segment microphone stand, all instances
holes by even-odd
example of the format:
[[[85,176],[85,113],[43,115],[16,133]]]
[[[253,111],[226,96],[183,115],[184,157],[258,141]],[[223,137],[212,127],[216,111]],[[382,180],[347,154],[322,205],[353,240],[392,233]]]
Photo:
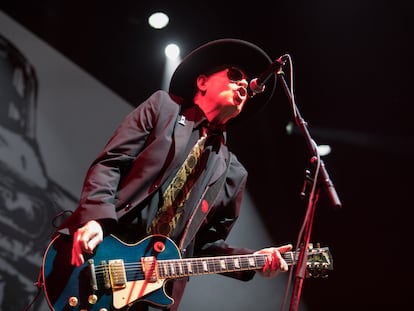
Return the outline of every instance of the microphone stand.
[[[318,199],[320,189],[320,185],[323,185],[327,191],[329,199],[332,205],[337,208],[343,207],[341,203],[323,162],[319,157],[317,146],[312,139],[308,129],[307,124],[302,117],[295,103],[284,77],[284,73],[282,69],[284,62],[282,62],[279,69],[276,73],[278,81],[280,82],[294,110],[295,120],[296,124],[303,133],[312,156],[311,163],[317,163],[317,168],[316,173],[318,177],[313,180],[313,187],[310,196],[308,209],[306,213],[304,226],[303,229],[303,237],[302,241],[298,243],[300,247],[296,268],[295,281],[293,285],[289,311],[299,310],[298,309],[299,302],[304,279],[306,275],[307,259],[306,255],[309,243],[317,199]]]

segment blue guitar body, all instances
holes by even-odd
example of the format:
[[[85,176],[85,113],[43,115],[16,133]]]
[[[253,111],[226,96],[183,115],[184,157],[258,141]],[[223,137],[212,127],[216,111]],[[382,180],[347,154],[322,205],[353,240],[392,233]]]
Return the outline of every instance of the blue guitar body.
[[[127,244],[112,235],[105,237],[103,242],[98,246],[94,254],[90,256],[89,260],[93,260],[93,264],[89,261],[78,267],[71,266],[72,237],[60,235],[51,241],[44,255],[42,269],[43,285],[46,298],[51,310],[62,311],[68,310],[77,311],[85,310],[98,311],[103,309],[110,310],[119,310],[131,304],[141,301],[146,301],[155,306],[162,307],[167,307],[173,304],[174,300],[167,295],[164,288],[165,279],[151,278],[151,271],[146,275],[142,268],[142,258],[152,258],[147,270],[151,269],[151,264],[163,260],[180,258],[179,250],[173,241],[166,237],[159,235],[150,236],[135,244]],[[120,260],[118,259],[122,258],[122,266],[116,262],[111,268],[110,260]],[[118,269],[125,279],[119,281],[116,275]],[[114,301],[116,301],[120,308],[114,307]]]

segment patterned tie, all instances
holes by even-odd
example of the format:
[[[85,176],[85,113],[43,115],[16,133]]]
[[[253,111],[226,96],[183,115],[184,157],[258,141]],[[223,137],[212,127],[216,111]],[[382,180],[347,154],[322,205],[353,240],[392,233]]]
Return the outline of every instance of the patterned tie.
[[[193,185],[197,178],[197,171],[196,167],[202,153],[207,136],[207,131],[203,131],[203,134],[193,147],[186,159],[174,177],[172,181],[164,193],[163,198],[163,203],[147,232],[151,234],[157,233],[170,236],[174,229],[183,211],[183,207],[185,202],[189,196]]]

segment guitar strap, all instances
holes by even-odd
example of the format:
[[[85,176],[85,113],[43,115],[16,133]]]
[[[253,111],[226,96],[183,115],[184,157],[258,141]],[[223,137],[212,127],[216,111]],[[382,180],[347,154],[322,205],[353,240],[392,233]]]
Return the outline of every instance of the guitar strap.
[[[190,244],[203,221],[209,213],[211,206],[213,206],[217,198],[218,194],[224,183],[229,170],[232,159],[232,154],[230,151],[226,170],[218,180],[211,186],[206,188],[201,197],[196,207],[190,216],[185,228],[184,227],[184,232],[179,245],[180,252],[185,252],[186,247]],[[208,209],[207,211],[203,210],[202,205],[205,200],[207,203]]]

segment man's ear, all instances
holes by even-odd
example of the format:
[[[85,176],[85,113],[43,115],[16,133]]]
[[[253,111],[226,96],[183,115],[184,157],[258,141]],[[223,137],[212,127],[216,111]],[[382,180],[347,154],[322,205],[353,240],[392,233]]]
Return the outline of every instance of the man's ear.
[[[208,77],[206,75],[202,74],[197,77],[197,89],[201,91],[205,91],[207,86],[206,83],[208,79]]]

